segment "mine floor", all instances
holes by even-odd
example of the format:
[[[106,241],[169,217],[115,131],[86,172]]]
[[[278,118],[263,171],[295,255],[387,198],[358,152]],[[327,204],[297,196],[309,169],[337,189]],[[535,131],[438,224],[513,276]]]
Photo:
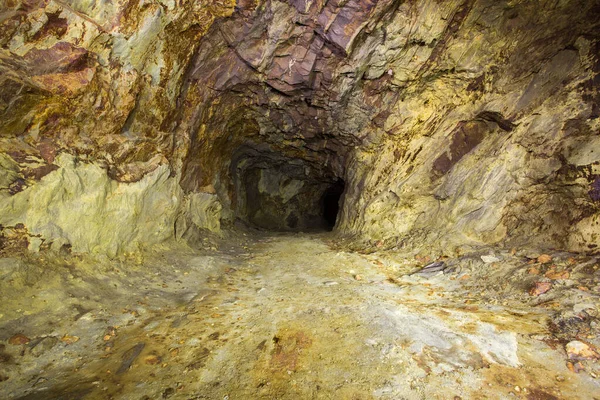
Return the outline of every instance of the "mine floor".
[[[72,255],[60,259],[46,256],[0,258],[0,399],[423,399],[600,399],[600,366],[598,362],[599,259],[557,252],[546,257],[488,250],[445,261],[444,270],[413,274],[432,260],[383,250],[368,254],[341,250],[330,234],[240,234],[233,239],[208,245],[213,249],[197,251],[184,247],[157,248],[142,258],[92,262]]]

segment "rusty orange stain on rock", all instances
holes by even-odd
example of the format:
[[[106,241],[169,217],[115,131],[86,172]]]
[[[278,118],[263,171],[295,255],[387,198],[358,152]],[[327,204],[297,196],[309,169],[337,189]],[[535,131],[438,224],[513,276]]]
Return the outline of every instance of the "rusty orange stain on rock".
[[[283,331],[285,332],[280,332],[273,338],[274,344],[274,348],[271,354],[271,358],[269,363],[272,369],[284,372],[291,371],[295,371],[298,365],[298,360],[302,351],[312,345],[312,340],[304,331]]]

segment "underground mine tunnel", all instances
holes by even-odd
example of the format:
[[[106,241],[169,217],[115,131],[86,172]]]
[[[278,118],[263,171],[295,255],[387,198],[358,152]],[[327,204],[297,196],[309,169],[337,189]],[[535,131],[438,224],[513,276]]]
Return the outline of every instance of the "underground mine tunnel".
[[[600,2],[596,0],[204,0],[155,1],[9,0],[0,4],[0,400],[190,399],[599,399],[600,387]]]
[[[280,154],[271,152],[262,152],[246,145],[235,150],[231,163],[229,180],[234,182],[233,198],[237,200],[235,208],[236,212],[235,217],[252,227],[272,231],[289,231],[302,232],[331,231],[335,225],[344,188],[343,181],[335,176],[326,166],[309,163],[301,159],[286,158]]]

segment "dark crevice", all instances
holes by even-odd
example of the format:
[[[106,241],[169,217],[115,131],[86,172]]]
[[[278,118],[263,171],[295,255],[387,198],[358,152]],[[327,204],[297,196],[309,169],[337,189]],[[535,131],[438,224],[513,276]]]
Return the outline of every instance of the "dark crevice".
[[[324,192],[322,199],[322,211],[324,220],[326,224],[326,228],[329,230],[333,230],[336,224],[339,213],[341,207],[342,195],[345,189],[345,184],[343,180],[339,180],[330,187]]]
[[[496,123],[503,131],[510,132],[517,126],[509,120],[504,118],[502,114],[498,112],[489,111],[485,111],[478,114],[476,117],[482,120]]]

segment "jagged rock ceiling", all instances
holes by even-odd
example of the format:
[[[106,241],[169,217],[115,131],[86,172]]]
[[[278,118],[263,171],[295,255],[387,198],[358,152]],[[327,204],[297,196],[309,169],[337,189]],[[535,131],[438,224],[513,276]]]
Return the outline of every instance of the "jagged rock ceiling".
[[[448,1],[267,1],[211,2],[173,1],[104,3],[54,0],[5,3],[0,15],[1,121],[0,221],[7,237],[26,235],[27,243],[68,245],[79,251],[122,251],[203,228],[216,229],[239,218],[256,223],[256,203],[270,209],[268,228],[285,229],[312,225],[301,217],[316,207],[327,188],[342,181],[346,184],[336,231],[365,245],[384,247],[434,245],[440,253],[485,244],[555,247],[578,251],[595,250],[599,240],[600,134],[600,1],[508,1],[474,0]],[[71,214],[91,207],[98,211],[92,217],[81,211],[81,221],[94,228],[83,233]],[[153,234],[122,228],[122,220],[144,225]],[[314,195],[292,207],[287,203],[303,190]],[[97,230],[118,232],[113,239],[93,234]],[[164,218],[154,221],[152,208],[161,206]],[[61,192],[77,193],[69,198]]]

